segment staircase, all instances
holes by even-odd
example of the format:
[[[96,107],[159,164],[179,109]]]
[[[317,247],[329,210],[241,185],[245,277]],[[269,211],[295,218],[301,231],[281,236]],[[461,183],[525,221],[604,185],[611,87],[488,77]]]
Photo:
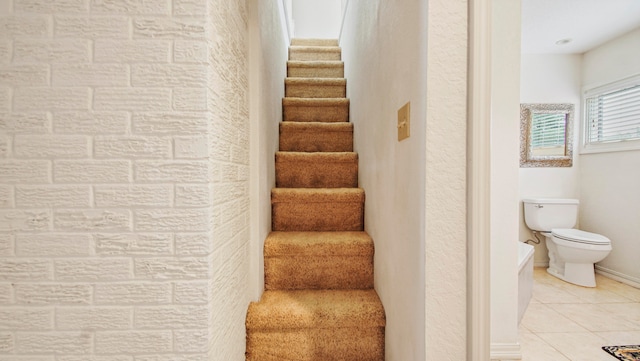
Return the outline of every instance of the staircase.
[[[283,121],[280,125],[279,151],[275,154],[276,186],[272,191],[272,231],[264,243],[265,291],[259,302],[250,304],[247,315],[247,361],[323,361],[384,360],[384,340],[385,318],[384,309],[373,287],[373,241],[364,231],[364,191],[358,187],[358,155],[353,152],[353,124],[349,123],[349,101],[346,97],[346,83],[340,49],[336,40],[316,40],[294,39],[290,48],[283,104]]]

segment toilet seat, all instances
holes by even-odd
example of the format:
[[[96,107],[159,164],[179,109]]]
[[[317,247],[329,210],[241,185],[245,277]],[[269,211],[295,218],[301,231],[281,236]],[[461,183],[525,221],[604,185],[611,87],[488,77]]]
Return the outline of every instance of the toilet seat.
[[[586,232],[581,230],[575,229],[553,229],[551,233],[555,237],[564,241],[580,243],[592,245],[610,245],[611,243],[610,239],[602,235],[594,233]]]

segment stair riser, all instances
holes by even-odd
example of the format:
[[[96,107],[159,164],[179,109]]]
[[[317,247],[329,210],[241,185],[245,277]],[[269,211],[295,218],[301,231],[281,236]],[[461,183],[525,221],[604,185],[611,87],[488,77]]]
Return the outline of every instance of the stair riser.
[[[303,78],[344,78],[344,67],[298,67],[288,66],[287,76],[294,78],[298,77]]]
[[[353,256],[291,257],[265,257],[265,288],[269,290],[322,289],[367,289],[373,287],[373,256]]]
[[[272,204],[272,229],[275,231],[362,231],[364,228],[364,204],[360,202],[346,202],[342,203],[328,202],[311,203],[297,202],[283,202]]]
[[[358,187],[358,165],[357,160],[347,163],[318,163],[301,161],[295,162],[282,161],[276,160],[276,186],[280,188],[354,188]]]
[[[348,122],[349,116],[349,107],[348,103],[343,105],[323,106],[286,105],[283,106],[283,120],[286,121],[311,122]]]
[[[247,348],[246,361],[280,361],[285,360],[308,361],[384,361],[384,328],[370,328],[318,329],[287,330],[268,332],[249,331],[247,337]]]
[[[290,84],[285,85],[285,96],[288,97],[311,98],[342,98],[346,97],[346,85],[324,85]]]
[[[353,151],[353,130],[343,132],[321,131],[317,132],[309,131],[300,131],[281,127],[279,141],[279,147],[280,151],[313,152],[349,152]]]
[[[302,49],[290,49],[289,54],[289,60],[296,61],[337,61],[341,60],[341,53],[339,50],[335,51],[319,50],[321,51]]]

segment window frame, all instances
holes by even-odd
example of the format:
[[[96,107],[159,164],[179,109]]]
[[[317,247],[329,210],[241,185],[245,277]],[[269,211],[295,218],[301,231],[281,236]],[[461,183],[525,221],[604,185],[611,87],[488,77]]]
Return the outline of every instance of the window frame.
[[[600,153],[611,152],[640,150],[640,139],[635,139],[611,141],[599,143],[588,143],[589,126],[587,104],[587,98],[613,92],[634,86],[640,86],[640,73],[636,75],[602,85],[590,86],[584,87],[582,93],[582,104],[581,127],[580,154]]]

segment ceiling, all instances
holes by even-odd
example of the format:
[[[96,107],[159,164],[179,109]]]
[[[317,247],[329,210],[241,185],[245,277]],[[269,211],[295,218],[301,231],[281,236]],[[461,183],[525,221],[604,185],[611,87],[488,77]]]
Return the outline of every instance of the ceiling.
[[[640,0],[522,0],[522,53],[554,53],[558,54],[583,53],[610,40],[634,29],[640,27]],[[571,41],[563,45],[556,45],[556,42],[563,39],[571,39]]]

